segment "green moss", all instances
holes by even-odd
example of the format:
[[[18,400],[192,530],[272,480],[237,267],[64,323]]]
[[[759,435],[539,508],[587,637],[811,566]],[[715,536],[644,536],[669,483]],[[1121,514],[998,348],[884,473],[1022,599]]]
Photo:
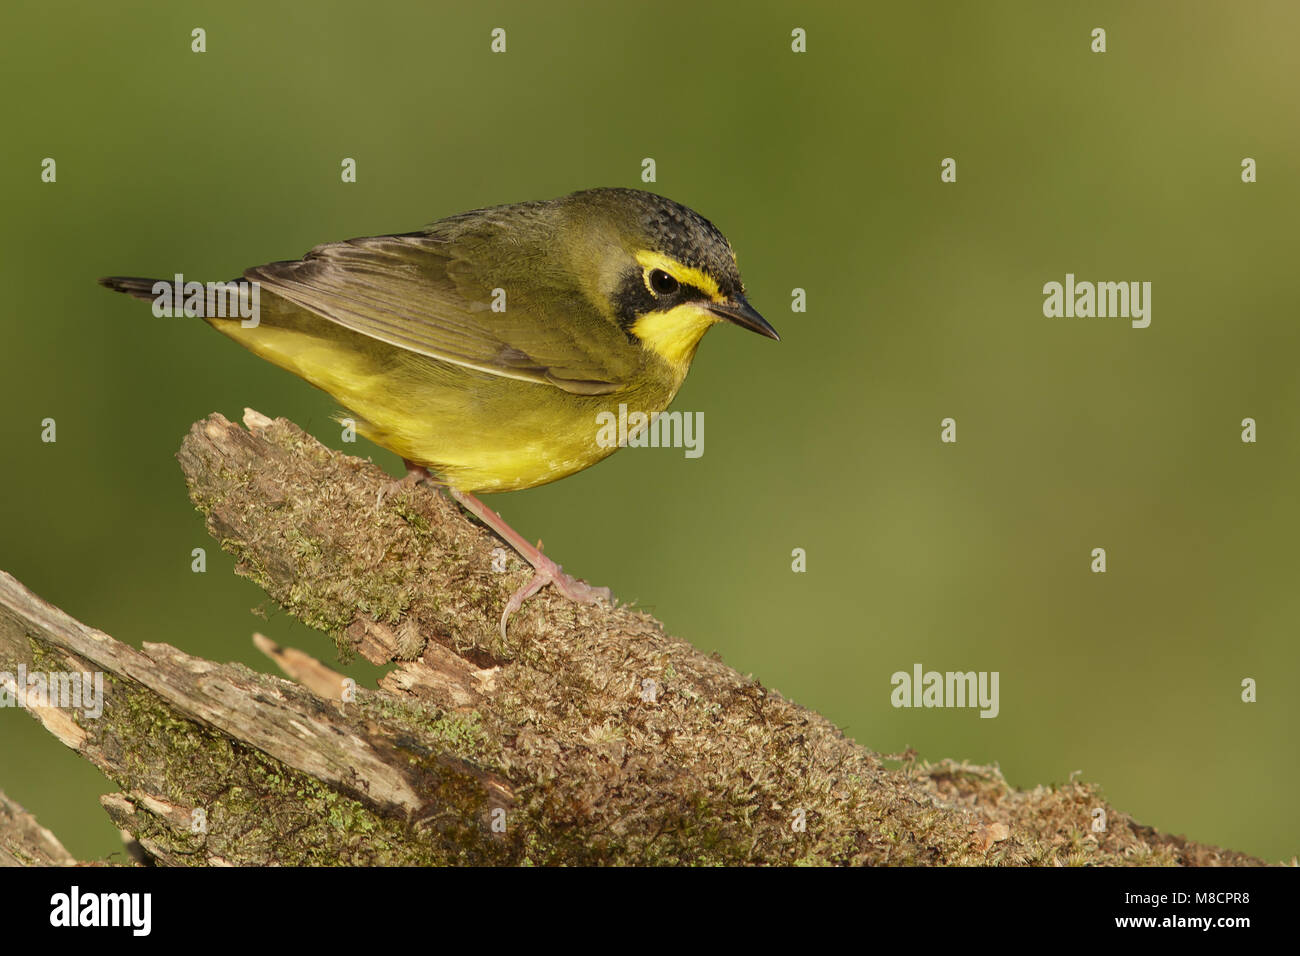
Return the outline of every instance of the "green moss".
[[[66,653],[34,637],[28,636],[28,645],[32,660],[32,664],[28,667],[29,672],[54,672],[66,670],[68,666],[68,657]]]
[[[420,539],[427,538],[431,533],[431,526],[427,518],[411,506],[411,497],[409,493],[403,492],[394,502],[394,510],[410,527],[415,536]]]
[[[386,694],[362,694],[359,701],[368,725],[385,729],[371,743],[404,770],[425,803],[409,820],[392,818],[236,745],[224,759],[216,738],[191,753],[175,745],[182,792],[201,786],[215,760],[232,784],[210,798],[249,830],[239,838],[250,841],[285,831],[321,850],[300,850],[295,860],[346,862],[397,856],[391,844],[411,841],[445,862],[595,863],[720,865],[765,862],[812,866],[867,863],[926,864],[1173,862],[1177,852],[1113,819],[1116,832],[1099,842],[1087,832],[1086,808],[1100,800],[1077,787],[1027,793],[1010,789],[996,769],[946,765],[934,769],[905,754],[896,771],[836,732],[828,723],[757,684],[668,640],[650,617],[626,612],[599,622],[610,634],[592,641],[570,631],[589,611],[539,611],[556,603],[540,596],[521,611],[504,642],[495,629],[505,596],[527,578],[521,561],[511,556],[509,575],[485,574],[486,538],[449,515],[423,488],[402,490],[378,509],[367,507],[382,476],[362,473],[364,464],[332,454],[293,426],[274,425],[260,434],[300,458],[221,475],[195,502],[248,539],[222,542],[244,573],[303,622],[333,635],[342,652],[351,651],[342,634],[360,616],[400,627],[402,657],[414,656],[431,632],[470,661],[504,663],[483,714],[450,712]],[[487,773],[507,778],[513,797],[506,836],[484,840]],[[1011,837],[986,847],[973,837],[980,820],[1010,821]],[[658,706],[642,706],[629,679],[662,674]],[[807,833],[790,831],[791,806],[807,810]],[[164,723],[151,731],[166,737],[178,730]],[[276,482],[273,502],[264,500],[269,478]]]
[[[153,793],[180,807],[203,807],[207,816],[207,832],[195,834],[151,813],[137,812],[131,822],[138,827],[137,838],[164,846],[199,865],[216,856],[229,861],[296,865],[437,865],[470,846],[478,855],[466,862],[506,862],[506,852],[494,856],[466,831],[477,829],[484,792],[430,761],[425,779],[427,794],[443,801],[429,817],[438,819],[440,827],[419,826],[401,814],[380,813],[368,805],[198,723],[178,716],[148,690],[120,687],[95,730],[103,742],[118,741],[123,746],[112,778],[124,791]],[[440,731],[444,740],[472,753],[485,750],[476,720],[445,716],[417,720],[406,710],[411,726]],[[392,716],[404,709],[390,702],[380,709]]]
[[[284,536],[286,541],[289,545],[294,558],[301,562],[317,562],[324,556],[324,550],[321,542],[304,534],[297,529],[290,528],[286,531]]]
[[[433,706],[376,693],[363,693],[358,696],[358,703],[364,712],[388,725],[404,729],[430,751],[441,751],[472,762],[493,762],[500,753],[499,743],[491,739],[484,730],[480,715],[474,711],[461,713],[442,710]]]

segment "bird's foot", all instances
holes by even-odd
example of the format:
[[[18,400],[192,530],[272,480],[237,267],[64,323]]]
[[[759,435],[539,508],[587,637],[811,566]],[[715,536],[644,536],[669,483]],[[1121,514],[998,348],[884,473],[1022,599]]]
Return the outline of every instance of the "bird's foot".
[[[409,462],[404,462],[408,472],[403,478],[390,481],[384,484],[377,493],[376,508],[381,507],[384,500],[424,481],[436,481],[430,472],[421,466]]]
[[[569,600],[582,604],[614,603],[611,589],[594,587],[563,572],[560,566],[542,553],[541,547],[532,545],[510,526],[496,513],[474,496],[449,486],[447,490],[457,502],[495,532],[534,568],[534,576],[513,594],[507,603],[500,622],[500,633],[504,639],[509,618],[520,609],[525,601],[549,585]]]
[[[613,594],[609,588],[596,587],[563,572],[560,566],[541,552],[540,543],[533,554],[521,554],[534,567],[534,573],[531,579],[511,596],[504,610],[500,623],[500,633],[505,639],[508,619],[523,606],[524,602],[549,584],[559,593],[571,601],[581,604],[613,603]]]

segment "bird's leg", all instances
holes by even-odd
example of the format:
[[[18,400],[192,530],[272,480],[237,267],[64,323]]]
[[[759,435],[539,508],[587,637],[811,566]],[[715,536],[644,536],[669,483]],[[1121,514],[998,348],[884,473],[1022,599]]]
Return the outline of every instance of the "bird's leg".
[[[513,594],[507,603],[500,622],[500,632],[505,638],[508,619],[522,607],[522,603],[549,584],[571,601],[590,604],[613,600],[611,589],[594,587],[563,572],[558,564],[543,554],[540,540],[537,546],[531,544],[510,526],[495,512],[473,495],[458,490],[441,482],[425,468],[403,459],[408,472],[405,477],[387,484],[379,491],[377,505],[381,504],[385,497],[425,481],[443,488],[463,507],[498,535],[534,568],[534,576]]]
[[[577,603],[594,604],[602,601],[613,602],[612,592],[607,588],[598,588],[564,573],[559,565],[542,553],[540,541],[535,547],[513,529],[496,513],[472,495],[447,486],[448,493],[468,511],[489,527],[533,567],[535,573],[529,582],[515,592],[509,600],[501,618],[500,631],[504,638],[509,617],[522,606],[523,602],[549,584],[565,597]]]
[[[403,459],[407,472],[403,478],[388,482],[382,486],[377,494],[376,507],[381,507],[384,499],[427,480],[438,485],[437,479],[423,467],[412,463]]]

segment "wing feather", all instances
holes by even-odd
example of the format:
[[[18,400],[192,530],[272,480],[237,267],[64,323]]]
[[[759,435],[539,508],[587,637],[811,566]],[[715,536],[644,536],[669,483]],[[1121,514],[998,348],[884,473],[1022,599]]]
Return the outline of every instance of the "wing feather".
[[[355,239],[318,246],[301,260],[271,263],[246,270],[245,275],[276,295],[341,326],[409,351],[497,375],[550,384],[575,394],[604,394],[626,386],[638,367],[640,350],[618,325],[604,316],[563,273],[539,270],[537,251],[495,243],[481,236],[469,243],[429,232]],[[506,311],[491,310],[495,288],[505,289]],[[497,260],[501,275],[491,277],[478,262]],[[509,282],[511,275],[528,275],[527,283]],[[512,257],[502,265],[501,254]]]

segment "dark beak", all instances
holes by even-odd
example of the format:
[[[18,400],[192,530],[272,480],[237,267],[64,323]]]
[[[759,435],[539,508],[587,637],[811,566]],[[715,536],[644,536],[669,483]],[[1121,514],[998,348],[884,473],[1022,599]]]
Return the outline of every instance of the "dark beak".
[[[750,305],[744,297],[738,295],[731,301],[724,303],[714,303],[707,306],[711,311],[722,319],[775,340],[779,340],[779,336],[775,329]]]

